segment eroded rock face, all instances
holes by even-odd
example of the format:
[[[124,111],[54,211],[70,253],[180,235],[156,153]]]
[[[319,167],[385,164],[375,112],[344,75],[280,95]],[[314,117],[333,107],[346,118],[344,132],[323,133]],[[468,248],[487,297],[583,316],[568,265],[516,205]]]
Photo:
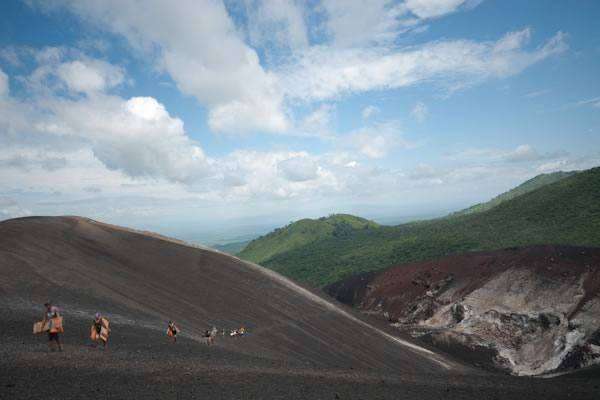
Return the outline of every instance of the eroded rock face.
[[[513,249],[490,253],[477,253],[451,257],[433,262],[396,267],[376,275],[367,283],[353,305],[367,311],[384,312],[393,325],[457,355],[483,365],[492,365],[519,375],[535,375],[578,368],[600,362],[600,250],[570,247],[537,246],[531,248]],[[333,295],[343,289],[347,292],[351,288],[333,285],[327,289]]]

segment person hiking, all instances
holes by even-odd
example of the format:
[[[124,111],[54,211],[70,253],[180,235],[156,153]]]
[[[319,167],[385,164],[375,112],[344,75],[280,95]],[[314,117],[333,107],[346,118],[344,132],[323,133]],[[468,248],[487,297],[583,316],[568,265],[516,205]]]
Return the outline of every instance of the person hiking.
[[[206,337],[206,342],[209,347],[212,343],[213,345],[214,338],[212,334],[211,330],[206,330],[204,334],[205,339]]]
[[[172,337],[174,344],[177,340],[177,335],[179,331],[177,327],[173,321],[169,321],[167,331],[167,336]]]
[[[94,342],[93,346],[96,347],[96,343],[99,339],[103,344],[103,348],[105,349],[107,345],[109,333],[110,331],[108,318],[103,317],[99,312],[95,314],[95,318],[92,324],[90,338]]]
[[[59,334],[64,332],[62,325],[62,318],[57,307],[53,306],[49,300],[44,305],[46,309],[43,320],[43,325],[49,327],[47,328],[48,334],[48,346],[51,351],[55,351],[52,345],[52,342],[56,342],[56,346],[58,351],[62,352],[63,350]]]

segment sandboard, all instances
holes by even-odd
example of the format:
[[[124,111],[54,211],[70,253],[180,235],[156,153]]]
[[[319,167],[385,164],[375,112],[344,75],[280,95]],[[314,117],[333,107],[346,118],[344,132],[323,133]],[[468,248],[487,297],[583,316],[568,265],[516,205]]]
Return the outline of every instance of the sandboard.
[[[49,330],[49,325],[47,321],[46,322],[42,321],[39,321],[33,324],[33,334],[40,334],[45,332]]]
[[[107,343],[108,339],[110,331],[109,324],[109,320],[105,318],[102,318],[103,324],[102,322],[102,327],[100,333],[100,339]]]
[[[98,339],[99,336],[95,329],[94,325],[92,325],[90,331],[90,339],[93,341],[99,340]]]
[[[106,342],[108,339],[110,331],[109,324],[109,320],[105,318],[102,318],[102,325],[100,333],[97,332],[94,325],[91,326],[90,331],[90,339],[93,341],[102,340]]]

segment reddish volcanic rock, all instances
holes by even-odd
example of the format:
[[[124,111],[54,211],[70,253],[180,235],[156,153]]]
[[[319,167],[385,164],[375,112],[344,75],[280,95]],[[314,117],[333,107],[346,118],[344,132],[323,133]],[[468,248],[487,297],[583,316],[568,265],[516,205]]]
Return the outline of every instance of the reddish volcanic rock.
[[[470,253],[452,256],[437,260],[399,266],[380,272],[356,276],[329,286],[326,291],[339,300],[369,313],[380,313],[401,328],[417,331],[430,341],[443,347],[460,346],[475,349],[493,350],[495,355],[493,363],[518,374],[537,374],[559,369],[578,367],[600,361],[600,343],[596,343],[600,324],[600,249],[563,246],[535,246],[526,248],[513,248],[492,252]]]

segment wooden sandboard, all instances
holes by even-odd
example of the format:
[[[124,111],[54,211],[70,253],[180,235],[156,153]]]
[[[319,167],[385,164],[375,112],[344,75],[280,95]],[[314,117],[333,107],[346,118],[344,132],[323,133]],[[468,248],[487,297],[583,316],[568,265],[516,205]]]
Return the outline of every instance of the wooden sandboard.
[[[100,339],[106,342],[108,341],[108,339],[110,331],[109,324],[109,320],[105,318],[102,318],[102,327],[100,333]]]
[[[107,341],[109,336],[110,331],[109,324],[110,324],[108,319],[104,318],[102,318],[102,325],[100,333],[98,334],[96,330],[94,325],[91,326],[90,331],[90,339],[94,341],[100,340]]]
[[[49,330],[49,325],[46,321],[46,323],[43,321],[39,321],[33,324],[33,334],[40,334],[45,332]]]

